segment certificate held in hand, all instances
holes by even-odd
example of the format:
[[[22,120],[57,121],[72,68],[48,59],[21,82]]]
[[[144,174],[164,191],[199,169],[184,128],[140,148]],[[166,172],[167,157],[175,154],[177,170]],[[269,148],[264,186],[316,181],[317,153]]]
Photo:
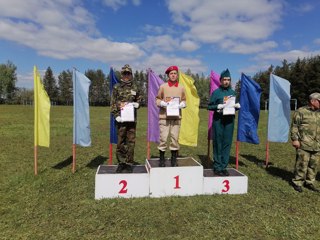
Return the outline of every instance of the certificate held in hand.
[[[167,116],[177,116],[177,118],[180,114],[179,106],[180,102],[180,98],[178,97],[171,97],[170,99],[166,99],[166,101],[168,104],[166,108],[167,110]]]
[[[134,122],[135,120],[134,111],[134,107],[132,103],[122,103],[121,108],[121,116],[122,122]]]
[[[223,115],[235,115],[235,103],[236,97],[234,96],[226,96],[225,98],[224,96],[224,101],[225,107],[223,109]]]

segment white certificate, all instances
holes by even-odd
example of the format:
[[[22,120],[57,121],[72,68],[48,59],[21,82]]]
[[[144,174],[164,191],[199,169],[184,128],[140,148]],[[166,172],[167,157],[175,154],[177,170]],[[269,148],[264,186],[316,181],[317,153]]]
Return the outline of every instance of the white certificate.
[[[235,103],[236,97],[234,96],[226,96],[228,97],[224,97],[224,101],[225,107],[223,109],[223,115],[235,115]]]
[[[166,99],[166,100],[168,104],[166,108],[167,110],[167,116],[178,116],[180,115],[179,106],[180,102],[180,98],[178,97],[171,97],[170,99]]]
[[[134,107],[132,103],[123,103],[121,107],[121,118],[123,122],[134,122],[135,118],[134,120]]]

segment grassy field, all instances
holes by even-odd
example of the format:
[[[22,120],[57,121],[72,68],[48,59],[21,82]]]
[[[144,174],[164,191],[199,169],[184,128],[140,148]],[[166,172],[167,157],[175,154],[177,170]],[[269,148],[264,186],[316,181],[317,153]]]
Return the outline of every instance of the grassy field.
[[[0,239],[320,239],[320,209],[319,194],[306,190],[301,194],[294,191],[289,185],[294,164],[295,153],[290,144],[270,143],[270,166],[266,169],[263,165],[265,158],[265,148],[267,113],[261,112],[259,131],[261,145],[240,144],[239,170],[249,177],[248,193],[243,195],[207,195],[187,197],[112,199],[94,200],[94,187],[95,173],[98,166],[107,162],[109,157],[109,107],[90,107],[92,147],[86,148],[77,147],[77,173],[71,173],[72,147],[72,107],[51,107],[51,148],[39,148],[39,175],[34,177],[33,166],[33,106],[14,106],[0,105],[0,200]],[[199,132],[198,147],[182,147],[179,153],[185,156],[191,156],[201,162],[206,162],[207,144],[207,110],[201,110]],[[146,142],[147,108],[142,108],[139,112],[139,117],[135,161],[143,163],[146,157]],[[231,156],[231,167],[235,167],[235,150],[233,145]],[[152,144],[151,153],[157,157],[156,145]],[[320,177],[318,173],[317,181]]]

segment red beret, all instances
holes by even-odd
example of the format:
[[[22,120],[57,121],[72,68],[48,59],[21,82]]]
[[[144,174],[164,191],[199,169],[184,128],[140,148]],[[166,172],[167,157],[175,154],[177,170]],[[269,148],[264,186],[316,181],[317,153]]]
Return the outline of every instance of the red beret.
[[[169,74],[171,71],[176,70],[178,73],[178,67],[176,66],[171,66],[168,68],[167,69],[165,72],[167,74]]]

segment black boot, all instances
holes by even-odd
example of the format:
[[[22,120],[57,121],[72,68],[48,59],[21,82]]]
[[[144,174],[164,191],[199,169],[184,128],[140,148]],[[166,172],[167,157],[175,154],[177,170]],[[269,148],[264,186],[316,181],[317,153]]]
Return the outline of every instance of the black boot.
[[[164,154],[165,156],[165,151],[163,151],[159,150],[160,156],[159,167],[165,167],[165,159]]]
[[[171,166],[173,167],[178,166],[177,163],[177,152],[179,151],[176,150],[172,150],[171,153]]]

